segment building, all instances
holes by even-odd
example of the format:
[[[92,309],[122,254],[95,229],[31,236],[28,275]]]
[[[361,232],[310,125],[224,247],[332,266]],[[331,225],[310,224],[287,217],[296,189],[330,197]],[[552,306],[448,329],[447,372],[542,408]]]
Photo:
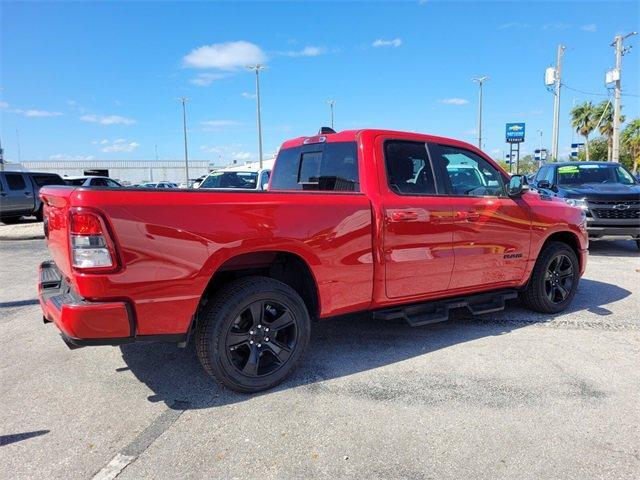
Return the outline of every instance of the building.
[[[178,160],[173,161],[163,160],[154,161],[114,160],[45,160],[43,161],[24,161],[19,164],[4,164],[6,170],[24,170],[56,173],[63,176],[101,175],[108,176],[119,181],[133,184],[144,182],[170,181],[176,183],[184,182],[185,176],[184,161]],[[190,160],[189,165],[189,178],[197,178],[207,174],[214,169],[213,162],[206,160]]]

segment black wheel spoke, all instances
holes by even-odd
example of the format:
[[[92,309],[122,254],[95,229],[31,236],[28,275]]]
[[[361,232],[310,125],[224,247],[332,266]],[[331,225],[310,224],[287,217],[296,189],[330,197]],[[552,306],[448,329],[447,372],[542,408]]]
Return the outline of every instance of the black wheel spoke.
[[[561,278],[567,278],[573,276],[573,269],[570,265],[568,268],[559,272],[560,279]]]
[[[241,345],[246,344],[249,340],[249,334],[246,332],[230,332],[227,336],[227,345],[230,349],[234,349]]]
[[[294,318],[288,310],[285,310],[283,313],[270,324],[269,323],[269,328],[277,331],[289,326],[294,323]]]
[[[256,326],[262,322],[264,315],[264,302],[254,302],[249,306],[249,310],[251,314],[253,325]]]
[[[570,291],[565,288],[560,282],[556,287],[557,290],[560,295],[561,299],[562,300],[563,300],[568,296],[569,292]]]
[[[255,376],[258,374],[259,360],[260,358],[259,351],[256,345],[251,345],[250,349],[250,353],[246,363],[241,371],[246,375]]]
[[[285,363],[289,358],[291,354],[291,349],[288,347],[274,341],[269,341],[266,345],[269,350],[270,350],[280,363]]]

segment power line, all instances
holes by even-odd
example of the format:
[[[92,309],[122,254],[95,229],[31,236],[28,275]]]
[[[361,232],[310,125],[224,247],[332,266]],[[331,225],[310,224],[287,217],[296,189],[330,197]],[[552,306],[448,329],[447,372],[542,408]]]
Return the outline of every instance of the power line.
[[[562,82],[562,86],[570,90],[587,95],[598,96],[610,97],[612,93],[603,94],[605,93],[600,93],[590,92],[574,88]],[[621,93],[622,96],[639,97],[640,97],[640,95],[636,94],[628,93]]]

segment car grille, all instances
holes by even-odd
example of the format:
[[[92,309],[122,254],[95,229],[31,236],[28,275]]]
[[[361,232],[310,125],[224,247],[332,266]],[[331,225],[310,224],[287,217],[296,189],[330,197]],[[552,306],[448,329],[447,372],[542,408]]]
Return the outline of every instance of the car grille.
[[[640,200],[617,200],[595,201],[589,200],[588,203],[589,209],[595,218],[604,219],[624,219],[628,220],[633,219],[640,219]]]

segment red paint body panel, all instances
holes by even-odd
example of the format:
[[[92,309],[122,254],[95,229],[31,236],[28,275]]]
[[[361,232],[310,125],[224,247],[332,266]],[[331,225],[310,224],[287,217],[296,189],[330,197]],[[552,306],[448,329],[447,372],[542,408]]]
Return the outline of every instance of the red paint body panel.
[[[580,211],[559,200],[543,199],[531,192],[520,198],[397,196],[387,186],[382,147],[384,137],[443,143],[471,150],[493,163],[476,148],[463,142],[425,135],[379,130],[365,130],[326,135],[325,142],[356,141],[358,145],[361,193],[316,192],[263,192],[184,190],[89,189],[65,187],[44,187],[41,191],[48,231],[48,245],[57,266],[76,294],[109,313],[96,315],[95,326],[84,313],[71,308],[52,313],[50,304],[42,307],[70,337],[79,334],[94,338],[100,331],[107,337],[124,334],[122,323],[124,303],[131,307],[135,321],[135,336],[185,333],[209,281],[225,262],[245,253],[281,251],[297,255],[308,265],[316,284],[320,318],[340,314],[525,284],[544,241],[555,232],[572,232],[581,246],[581,269],[585,266],[587,242]],[[69,208],[88,207],[102,215],[117,252],[118,270],[111,273],[83,273],[71,267],[69,247]],[[303,144],[305,137],[286,141],[282,149]],[[504,254],[515,253],[517,258],[505,259]]]

